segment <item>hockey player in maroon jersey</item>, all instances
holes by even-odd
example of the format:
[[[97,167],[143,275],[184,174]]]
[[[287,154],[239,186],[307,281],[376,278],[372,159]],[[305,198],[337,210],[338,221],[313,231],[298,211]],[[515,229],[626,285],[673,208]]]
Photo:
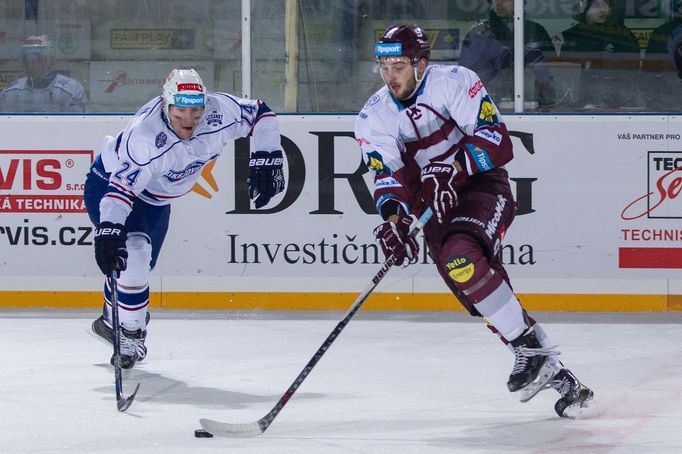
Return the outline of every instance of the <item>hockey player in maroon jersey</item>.
[[[585,386],[556,358],[557,353],[540,325],[526,313],[513,292],[508,275],[498,255],[501,242],[515,215],[515,204],[504,165],[513,158],[512,142],[500,114],[477,75],[464,67],[429,65],[430,43],[423,29],[415,25],[395,25],[388,28],[375,46],[375,51],[379,72],[386,85],[369,98],[356,119],[355,136],[367,165],[375,174],[374,204],[384,221],[373,231],[386,256],[395,255],[397,265],[407,266],[418,257],[418,242],[407,234],[416,216],[430,205],[435,214],[424,230],[430,254],[446,284],[471,315],[483,317],[490,329],[499,335],[515,355],[515,362],[507,384],[509,391],[516,393],[523,403],[545,388],[555,388],[561,395],[554,408],[561,417],[576,417],[584,414],[593,401],[593,392]]]

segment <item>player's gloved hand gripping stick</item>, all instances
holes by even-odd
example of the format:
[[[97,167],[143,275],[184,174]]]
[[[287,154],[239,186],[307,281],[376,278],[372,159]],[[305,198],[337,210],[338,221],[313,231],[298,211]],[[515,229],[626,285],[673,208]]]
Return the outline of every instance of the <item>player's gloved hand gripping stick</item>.
[[[328,349],[368,297],[395,263],[395,256],[391,255],[376,274],[372,277],[372,281],[358,297],[344,317],[336,326],[276,404],[264,417],[255,422],[242,424],[230,424],[207,419],[200,419],[200,423],[203,429],[195,431],[195,437],[209,437],[213,435],[228,437],[248,437],[260,435],[265,432],[275,418],[283,408]],[[416,236],[431,217],[433,213],[429,207],[413,226],[409,234],[412,237]]]

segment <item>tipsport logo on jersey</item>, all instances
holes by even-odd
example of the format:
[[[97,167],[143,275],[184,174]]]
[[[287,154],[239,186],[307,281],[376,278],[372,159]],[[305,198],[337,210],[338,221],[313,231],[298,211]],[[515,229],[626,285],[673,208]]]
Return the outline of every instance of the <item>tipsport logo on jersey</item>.
[[[82,213],[86,210],[83,200],[84,178],[93,160],[94,150],[0,150],[0,212],[9,213]]]

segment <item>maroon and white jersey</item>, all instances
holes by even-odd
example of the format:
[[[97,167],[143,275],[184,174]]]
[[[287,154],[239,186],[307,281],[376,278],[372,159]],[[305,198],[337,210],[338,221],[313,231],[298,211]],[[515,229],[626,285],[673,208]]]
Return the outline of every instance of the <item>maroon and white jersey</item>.
[[[375,173],[374,201],[378,212],[386,201],[393,199],[401,203],[408,213],[419,204],[421,185],[420,175],[423,168],[432,161],[453,164],[459,169],[457,176],[457,187],[462,188],[470,176],[487,172],[504,174],[506,179],[506,171],[497,171],[513,158],[512,143],[499,112],[476,74],[465,67],[432,65],[427,68],[421,86],[409,106],[394,98],[386,85],[370,97],[357,117],[355,124],[355,138],[361,148],[365,162]]]

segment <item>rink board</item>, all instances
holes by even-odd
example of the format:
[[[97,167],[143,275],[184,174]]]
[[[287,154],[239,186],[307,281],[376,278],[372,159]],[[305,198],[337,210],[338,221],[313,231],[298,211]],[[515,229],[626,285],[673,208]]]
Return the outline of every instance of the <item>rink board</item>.
[[[655,115],[531,116],[505,116],[515,147],[515,159],[507,166],[518,205],[517,217],[505,237],[502,255],[515,289],[530,310],[680,310],[682,290],[682,202],[678,196],[682,188],[682,121],[675,116]],[[275,198],[269,209],[259,213],[249,208],[244,182],[250,143],[228,144],[214,168],[205,169],[194,192],[174,202],[170,230],[151,283],[152,306],[172,308],[241,309],[347,309],[382,265],[371,231],[380,220],[371,207],[371,182],[352,134],[354,115],[279,115],[289,181],[287,192]],[[102,282],[92,256],[92,228],[82,206],[82,182],[105,134],[115,135],[129,121],[129,116],[5,116],[0,124],[3,141],[0,154],[0,307],[99,307]],[[368,301],[365,309],[408,310],[459,310],[458,305],[438,277],[430,260],[423,252],[415,265],[391,271]]]

